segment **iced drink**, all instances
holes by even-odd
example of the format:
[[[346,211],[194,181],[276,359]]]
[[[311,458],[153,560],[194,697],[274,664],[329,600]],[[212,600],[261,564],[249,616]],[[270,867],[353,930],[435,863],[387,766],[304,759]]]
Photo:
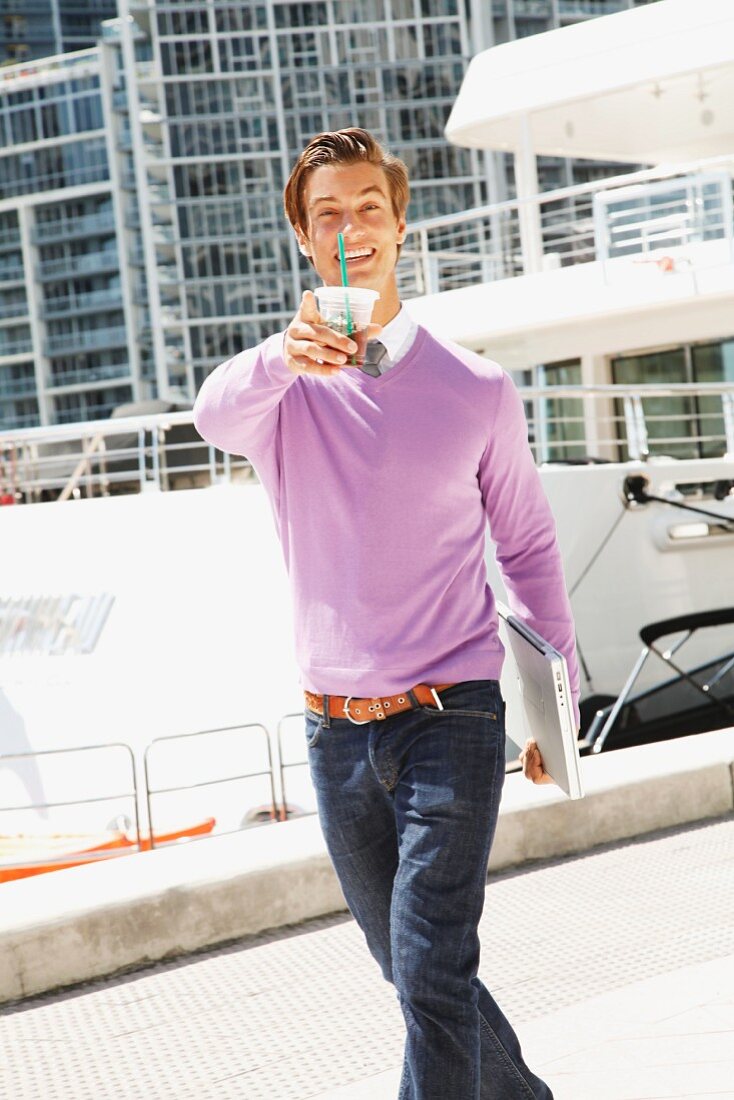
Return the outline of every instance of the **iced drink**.
[[[380,296],[377,291],[356,287],[329,286],[316,288],[315,293],[317,300],[319,312],[325,324],[334,331],[350,337],[357,345],[357,352],[348,358],[347,365],[361,366],[364,362],[368,335],[367,329],[371,319],[374,303]]]

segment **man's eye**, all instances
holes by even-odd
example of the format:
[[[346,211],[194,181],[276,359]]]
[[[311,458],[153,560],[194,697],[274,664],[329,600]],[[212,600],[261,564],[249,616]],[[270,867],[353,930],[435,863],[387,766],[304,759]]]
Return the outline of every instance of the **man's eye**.
[[[319,215],[319,217],[331,216],[336,213],[334,212],[336,211],[322,211]]]

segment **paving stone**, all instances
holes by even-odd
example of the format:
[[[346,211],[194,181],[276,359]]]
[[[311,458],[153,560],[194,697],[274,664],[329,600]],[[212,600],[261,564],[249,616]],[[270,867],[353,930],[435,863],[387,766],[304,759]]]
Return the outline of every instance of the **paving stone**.
[[[515,1025],[525,1048],[552,1069],[557,1100],[691,1100],[696,1095],[734,1098],[731,989],[710,984],[687,998],[675,976],[682,968],[713,967],[734,955],[734,814],[724,818],[619,843],[581,855],[547,861],[490,876],[481,926],[481,976]],[[394,1100],[403,1044],[402,1020],[393,991],[382,979],[352,919],[342,915],[264,934],[111,979],[9,1005],[0,1010],[0,1094],[10,1100],[299,1100]],[[595,996],[606,1004],[604,1018],[590,1021],[583,1045],[576,1049],[569,1033],[553,1067],[537,1036],[566,1010],[582,1012]],[[618,1044],[620,1070],[614,1076],[612,1055],[599,1075],[588,1071],[583,1052],[599,1051],[610,1026],[624,1016],[633,1031]],[[653,979],[670,983],[663,1007],[649,998],[629,999],[626,989]],[[696,1035],[696,1058],[672,1067],[682,1036]],[[536,1037],[525,1047],[524,1033]]]

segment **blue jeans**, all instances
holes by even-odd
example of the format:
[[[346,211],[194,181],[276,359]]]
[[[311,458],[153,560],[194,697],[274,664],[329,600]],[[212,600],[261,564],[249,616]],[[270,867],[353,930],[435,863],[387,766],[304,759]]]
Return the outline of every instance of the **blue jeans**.
[[[478,926],[484,903],[489,853],[495,830],[505,773],[504,703],[497,680],[474,680],[457,684],[441,693],[444,711],[425,706],[358,727],[346,718],[329,718],[305,711],[309,762],[326,843],[347,902],[387,980],[395,986],[406,1024],[406,1041],[399,1100],[553,1100],[550,1088],[525,1065],[517,1036],[494,999],[477,976],[480,951]]]

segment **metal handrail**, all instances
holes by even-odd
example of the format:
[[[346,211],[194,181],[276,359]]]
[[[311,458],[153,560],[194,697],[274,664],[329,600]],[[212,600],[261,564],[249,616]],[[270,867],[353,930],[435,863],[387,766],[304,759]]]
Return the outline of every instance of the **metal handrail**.
[[[0,432],[0,445],[27,443],[45,444],[100,435],[107,437],[144,429],[165,428],[169,426],[193,424],[193,411],[182,411],[86,421],[47,427],[43,426]],[[522,398],[547,397],[578,397],[601,395],[620,398],[626,396],[652,397],[657,396],[711,396],[734,393],[734,382],[721,382],[708,383],[628,384],[556,385],[541,387],[517,387]]]
[[[87,493],[107,494],[113,485],[128,485],[128,492],[221,483],[251,475],[252,466],[247,458],[222,452],[199,437],[193,429],[193,411],[185,411],[20,429],[0,433],[0,459],[8,452],[15,456],[9,488],[19,501],[37,502],[73,482],[74,489],[83,483]],[[538,462],[547,461],[559,446],[581,454],[588,448],[606,447],[608,461],[643,460],[654,447],[677,445],[696,450],[701,443],[714,444],[707,449],[734,456],[734,381],[705,383],[557,385],[519,387],[518,392],[526,405],[531,438]],[[650,398],[678,399],[680,409],[645,411]],[[190,438],[175,440],[170,430],[190,427]],[[698,399],[695,413],[686,412],[688,400]],[[7,481],[9,475],[0,460],[0,479]],[[667,421],[671,426],[667,433],[662,426]],[[683,430],[676,422],[686,420]]]
[[[272,817],[275,822],[278,818],[278,810],[275,791],[271,745],[268,730],[262,723],[247,723],[156,738],[146,746],[143,757],[149,833],[151,849],[155,847],[152,805],[151,797],[160,794],[174,793],[243,780],[270,776]],[[265,736],[269,769],[251,772],[188,784],[155,788],[150,785],[149,764],[149,755],[154,746],[164,742],[178,741],[247,729],[260,729]],[[219,836],[240,831],[238,828],[218,832]]]
[[[728,154],[670,166],[662,166],[606,177],[585,183],[566,186],[545,191],[526,197],[521,197],[484,204],[451,214],[441,215],[411,223],[407,227],[406,238],[432,229],[449,227],[458,225],[463,227],[472,221],[499,213],[516,211],[523,206],[544,205],[567,198],[591,195],[635,183],[679,178],[710,168],[728,166],[734,168],[734,156]]]
[[[536,261],[544,266],[552,262],[578,263],[605,259],[604,227],[600,204],[634,188],[644,199],[646,183],[651,195],[665,186],[710,186],[717,182],[710,173],[718,168],[718,222],[711,222],[712,212],[699,224],[697,211],[679,215],[676,236],[686,241],[706,230],[706,239],[716,229],[711,239],[728,240],[734,253],[734,231],[731,190],[725,186],[725,177],[734,175],[734,157],[727,155],[700,159],[686,164],[659,166],[541,192],[525,197],[508,199],[418,221],[409,225],[397,270],[399,283],[406,296],[438,293],[443,290],[510,277],[525,271],[519,221],[526,211],[536,211],[544,241]],[[440,241],[429,241],[429,235],[452,229],[443,251]],[[695,221],[696,233],[689,233],[683,223],[686,217]],[[645,234],[635,251],[646,251],[650,239]],[[457,250],[455,238],[459,230],[465,239],[465,246]],[[656,229],[656,210],[646,220],[652,229]],[[559,218],[568,219],[567,229],[556,223]]]
[[[290,719],[298,718],[304,719],[304,711],[285,714],[277,723],[276,734],[278,753],[280,787],[282,800],[278,812],[278,821],[287,821],[288,813],[288,803],[286,790],[285,773],[286,769],[297,767],[308,767],[308,759],[297,760],[285,762],[283,758],[282,729],[283,723]]]
[[[10,761],[52,756],[83,752],[90,752],[108,749],[123,749],[130,759],[130,773],[132,780],[132,789],[113,794],[88,798],[32,803],[12,806],[0,805],[0,813],[87,805],[126,799],[131,799],[133,804],[135,841],[129,850],[119,854],[127,854],[134,850],[141,851],[141,838],[138,807],[138,790],[135,767],[135,759],[131,747],[122,741],[30,752],[4,754],[0,755],[0,766]],[[109,850],[104,850],[97,853],[73,853],[73,862],[93,862],[100,859],[109,858]],[[66,864],[70,862],[70,853],[66,852],[55,858],[51,857],[38,861],[28,861],[27,866],[53,863]],[[6,868],[17,864],[1,863],[0,868]]]

